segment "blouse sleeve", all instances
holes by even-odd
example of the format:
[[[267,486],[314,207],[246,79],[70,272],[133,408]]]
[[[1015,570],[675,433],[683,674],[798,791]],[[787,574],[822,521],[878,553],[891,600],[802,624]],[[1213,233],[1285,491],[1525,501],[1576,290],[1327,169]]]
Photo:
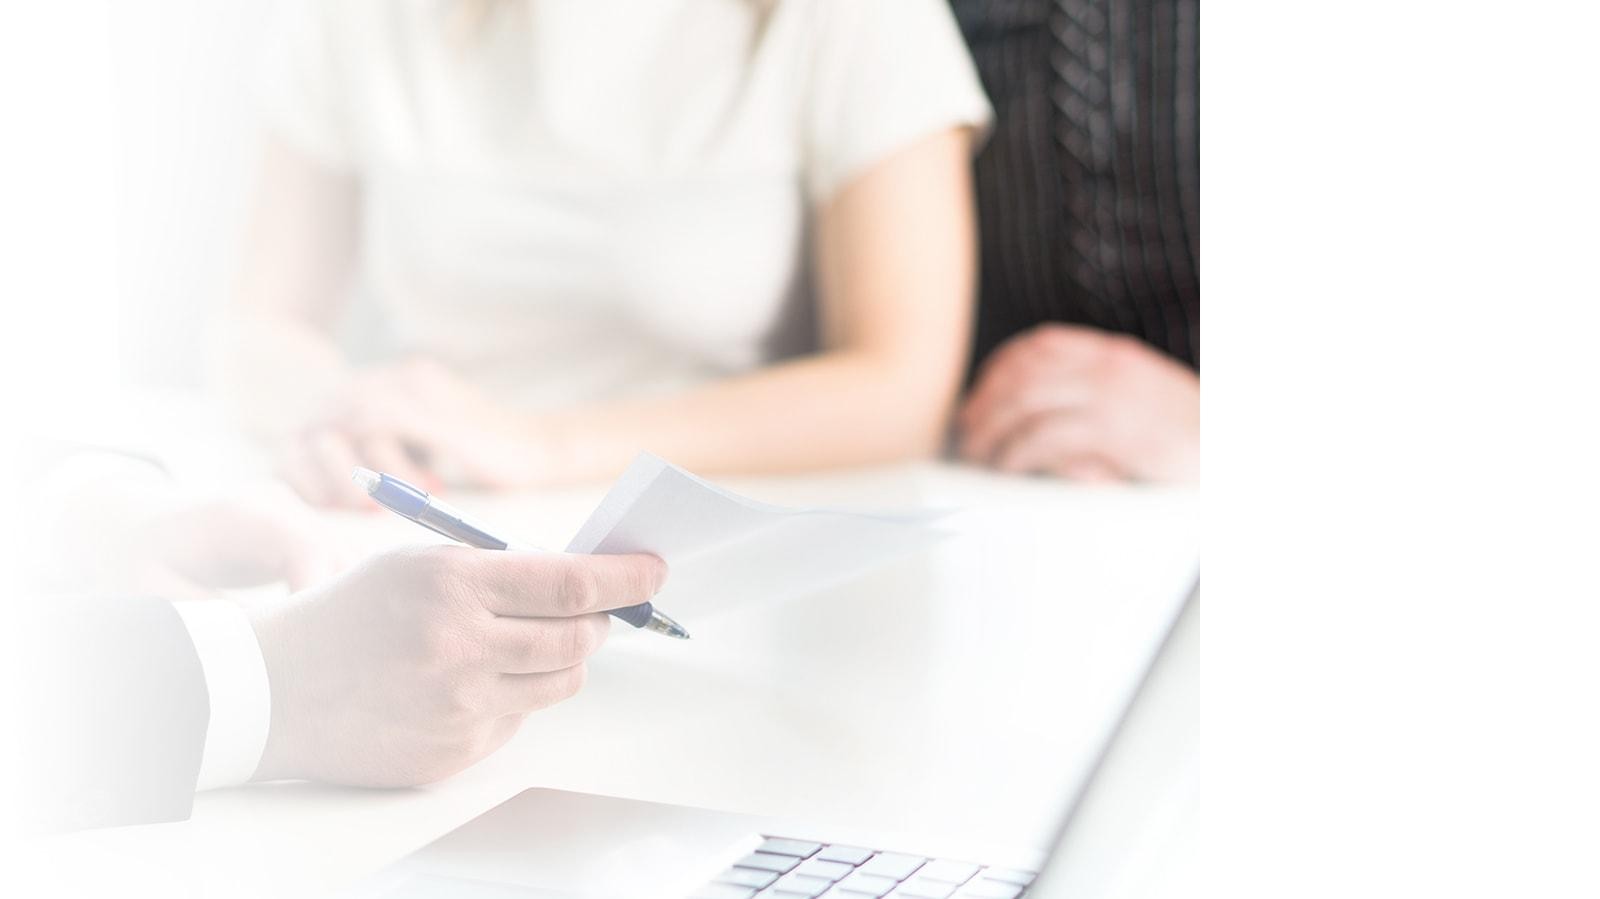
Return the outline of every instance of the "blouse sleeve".
[[[817,0],[818,23],[802,124],[805,144],[805,178],[812,203],[821,203],[868,168],[921,139],[953,127],[972,127],[980,144],[992,120],[992,111],[948,3],[936,0]]]
[[[353,168],[356,158],[347,73],[348,64],[341,54],[337,38],[342,9],[346,4],[340,0],[279,0],[265,39],[255,77],[255,91],[265,131],[324,164],[343,169]]]

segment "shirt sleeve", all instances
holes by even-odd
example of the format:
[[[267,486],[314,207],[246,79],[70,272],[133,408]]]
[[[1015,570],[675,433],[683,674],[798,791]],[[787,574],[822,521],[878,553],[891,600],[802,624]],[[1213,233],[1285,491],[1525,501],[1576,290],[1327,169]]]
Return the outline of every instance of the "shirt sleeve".
[[[813,203],[821,203],[866,169],[921,139],[953,127],[972,127],[980,144],[992,120],[992,110],[949,6],[942,0],[831,0],[817,3],[817,29],[802,126],[806,148],[806,185]]]
[[[355,136],[352,115],[350,67],[340,41],[340,21],[345,3],[335,0],[280,0],[267,30],[256,69],[254,91],[265,131],[326,165],[342,169],[353,168],[356,158]]]
[[[173,602],[189,634],[199,660],[208,693],[210,713],[196,789],[201,790],[241,784],[250,780],[259,764],[269,731],[271,710],[270,687],[261,650],[242,608],[225,600]]]

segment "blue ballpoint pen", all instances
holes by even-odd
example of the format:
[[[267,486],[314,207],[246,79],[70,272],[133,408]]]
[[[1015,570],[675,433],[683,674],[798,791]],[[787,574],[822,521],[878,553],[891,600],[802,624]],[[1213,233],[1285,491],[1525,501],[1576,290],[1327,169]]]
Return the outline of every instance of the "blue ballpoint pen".
[[[389,475],[358,467],[352,472],[352,480],[380,505],[441,535],[476,548],[491,550],[506,550],[512,546],[509,542],[493,535],[491,531],[470,521],[466,516],[404,481]],[[650,601],[633,606],[610,610],[610,614],[637,628],[643,628],[678,639],[688,639],[689,634],[681,625],[654,608]]]

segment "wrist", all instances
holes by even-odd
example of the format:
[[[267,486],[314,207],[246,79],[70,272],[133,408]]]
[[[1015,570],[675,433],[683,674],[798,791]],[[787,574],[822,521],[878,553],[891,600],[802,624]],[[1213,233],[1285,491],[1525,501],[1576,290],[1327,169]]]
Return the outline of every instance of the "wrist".
[[[306,702],[298,676],[303,665],[294,652],[304,643],[299,634],[297,609],[302,600],[298,594],[285,602],[264,605],[250,609],[247,616],[259,646],[268,681],[270,700],[270,724],[259,764],[251,779],[257,781],[295,779],[305,776],[305,748]]]

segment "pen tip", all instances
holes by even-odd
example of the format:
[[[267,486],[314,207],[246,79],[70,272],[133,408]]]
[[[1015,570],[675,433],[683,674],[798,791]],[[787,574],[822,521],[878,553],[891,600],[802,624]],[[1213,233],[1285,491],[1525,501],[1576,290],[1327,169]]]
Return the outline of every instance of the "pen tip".
[[[686,640],[690,638],[689,632],[674,620],[658,611],[654,611],[644,627],[655,632],[675,639]]]

